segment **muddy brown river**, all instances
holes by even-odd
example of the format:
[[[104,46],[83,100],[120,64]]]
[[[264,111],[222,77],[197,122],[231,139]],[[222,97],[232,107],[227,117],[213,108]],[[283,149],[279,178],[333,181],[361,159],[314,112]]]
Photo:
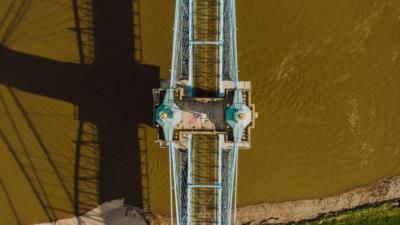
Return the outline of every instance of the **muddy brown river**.
[[[0,225],[29,224],[67,217],[89,210],[102,202],[125,196],[130,203],[164,214],[169,212],[169,179],[167,150],[158,148],[150,119],[142,114],[151,113],[151,87],[144,88],[137,83],[146,83],[149,76],[168,80],[172,50],[172,31],[175,1],[140,0],[140,6],[134,6],[135,16],[121,16],[124,6],[118,7],[93,6],[99,13],[94,16],[80,14],[85,46],[86,63],[99,62],[93,69],[73,66],[80,63],[72,0],[0,0],[0,40],[7,48],[0,51]],[[252,81],[252,99],[259,114],[252,136],[252,149],[239,152],[238,206],[260,203],[330,196],[392,176],[400,174],[400,1],[392,0],[237,0],[239,79]],[[138,63],[132,65],[124,61],[130,53],[119,54],[126,48],[117,40],[130,31],[114,32],[119,25],[134,28],[134,57]],[[90,47],[90,31],[93,17],[97,18],[95,46]],[[119,23],[117,19],[132,19],[136,21]],[[135,81],[129,76],[138,76]]]

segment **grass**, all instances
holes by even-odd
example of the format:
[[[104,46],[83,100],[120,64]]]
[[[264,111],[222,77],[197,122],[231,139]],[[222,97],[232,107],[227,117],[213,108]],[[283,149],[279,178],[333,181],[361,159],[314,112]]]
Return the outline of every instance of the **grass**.
[[[398,202],[388,202],[377,206],[369,207],[365,207],[344,212],[334,215],[325,215],[315,220],[296,223],[295,225],[400,225],[400,207]]]

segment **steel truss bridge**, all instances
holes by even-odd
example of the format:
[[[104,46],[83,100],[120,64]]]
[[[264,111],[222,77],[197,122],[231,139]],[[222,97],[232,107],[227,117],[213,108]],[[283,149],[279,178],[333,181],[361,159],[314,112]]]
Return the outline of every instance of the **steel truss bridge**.
[[[250,128],[254,128],[254,120],[257,116],[251,103],[251,87],[250,82],[239,82],[237,58],[235,0],[176,0],[171,76],[169,83],[162,83],[160,89],[153,90],[154,102],[154,117],[155,125],[158,129],[158,139],[160,146],[169,149],[170,165],[171,224],[183,225],[202,224],[211,224],[226,225],[235,224],[238,162],[238,149],[250,148]]]

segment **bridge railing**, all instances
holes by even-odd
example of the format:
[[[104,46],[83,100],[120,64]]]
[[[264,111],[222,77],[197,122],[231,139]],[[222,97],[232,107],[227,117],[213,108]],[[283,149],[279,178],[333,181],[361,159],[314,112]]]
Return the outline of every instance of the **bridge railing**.
[[[189,4],[189,0],[176,0],[175,18],[175,22],[173,30],[174,30],[173,51],[171,71],[171,87],[175,87],[176,83],[182,80],[188,80],[188,59],[189,55],[188,50],[189,46],[188,27],[188,23],[189,13],[188,8]]]

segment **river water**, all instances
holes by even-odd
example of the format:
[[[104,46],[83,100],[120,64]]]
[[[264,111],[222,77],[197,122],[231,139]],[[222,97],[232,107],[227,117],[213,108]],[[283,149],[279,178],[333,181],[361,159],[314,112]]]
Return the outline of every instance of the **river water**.
[[[250,80],[252,84],[252,99],[259,114],[255,129],[252,133],[252,149],[239,152],[238,206],[265,202],[273,202],[309,198],[319,198],[332,195],[388,177],[400,174],[400,105],[398,101],[400,93],[400,2],[395,0],[307,0],[303,1],[281,0],[237,0],[239,75],[240,80]],[[76,140],[79,123],[74,117],[75,106],[68,102],[0,85],[0,182],[0,211],[5,212],[0,220],[0,224],[22,224],[69,216],[77,212],[81,213],[99,203],[99,183],[80,185],[81,189],[94,195],[81,197],[88,205],[77,208],[74,179],[76,160]],[[71,1],[33,0],[5,42],[7,47],[31,54],[61,61],[79,63],[75,35],[69,28],[74,27]],[[159,67],[161,79],[168,80],[171,56],[174,1],[140,0],[142,63]],[[146,178],[142,179],[146,204],[155,212],[166,214],[169,209],[169,180],[167,151],[159,148],[154,141],[154,131],[149,124],[139,124],[142,130],[138,133],[142,141],[139,146],[143,153],[140,158],[146,161]],[[6,15],[6,9],[12,1],[0,0],[0,16]],[[98,154],[91,152],[92,167],[96,174]],[[132,169],[121,157],[116,156],[127,169]],[[3,27],[0,34],[5,36]]]

